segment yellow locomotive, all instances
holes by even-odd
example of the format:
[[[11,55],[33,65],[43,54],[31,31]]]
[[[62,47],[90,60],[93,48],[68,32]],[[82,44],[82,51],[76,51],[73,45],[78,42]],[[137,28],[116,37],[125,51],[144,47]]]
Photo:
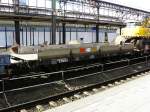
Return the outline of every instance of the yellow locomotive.
[[[150,37],[150,28],[146,27],[148,26],[143,25],[139,22],[129,22],[128,24],[127,22],[127,27],[123,28],[121,32],[121,36],[125,37],[126,39],[137,38],[138,39],[145,38],[149,39]]]
[[[150,19],[149,17],[145,17],[147,18],[144,18],[142,22],[132,21],[128,22],[126,27],[124,28],[122,28],[121,33],[122,34],[115,39],[115,44],[119,45],[118,44],[128,43],[132,43],[134,44],[136,49],[139,50],[143,50],[145,52],[149,53],[150,51]]]

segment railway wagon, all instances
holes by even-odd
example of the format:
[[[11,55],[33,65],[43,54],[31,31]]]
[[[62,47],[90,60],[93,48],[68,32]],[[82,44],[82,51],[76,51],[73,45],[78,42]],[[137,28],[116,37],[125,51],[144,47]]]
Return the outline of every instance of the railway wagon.
[[[26,60],[26,61],[30,60],[28,58],[26,59],[24,58],[22,59],[23,55],[26,55],[26,57],[28,57],[27,54],[28,55],[35,54],[39,57],[34,59],[37,60],[42,60],[55,59],[68,58],[72,58],[88,56],[93,55],[100,57],[109,56],[117,55],[121,53],[121,54],[132,53],[133,53],[134,49],[134,45],[130,44],[118,45],[109,44],[101,43],[90,43],[92,44],[87,44],[69,45],[54,45],[42,46],[38,46],[20,47],[16,47],[16,46],[11,48],[11,54],[14,56],[12,57],[16,56],[12,54],[17,54],[16,57],[17,58],[22,60]]]

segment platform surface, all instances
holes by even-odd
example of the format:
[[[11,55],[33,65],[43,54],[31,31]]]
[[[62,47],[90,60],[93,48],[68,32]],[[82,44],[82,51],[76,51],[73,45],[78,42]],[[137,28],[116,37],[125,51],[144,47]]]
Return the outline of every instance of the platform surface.
[[[98,93],[85,98],[66,104],[62,106],[58,107],[45,111],[46,112],[150,112],[150,72],[149,75],[143,76],[128,82],[122,84],[105,90]]]

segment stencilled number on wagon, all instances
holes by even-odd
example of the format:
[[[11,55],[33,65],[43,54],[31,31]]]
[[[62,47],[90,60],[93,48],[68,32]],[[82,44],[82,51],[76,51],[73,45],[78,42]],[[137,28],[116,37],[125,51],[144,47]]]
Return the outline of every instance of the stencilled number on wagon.
[[[56,60],[60,63],[68,62],[68,59],[67,58],[64,58]]]

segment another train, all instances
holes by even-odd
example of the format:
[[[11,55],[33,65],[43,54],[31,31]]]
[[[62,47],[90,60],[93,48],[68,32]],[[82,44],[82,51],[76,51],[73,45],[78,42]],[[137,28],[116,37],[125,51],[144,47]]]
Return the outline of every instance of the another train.
[[[47,65],[47,66],[52,65],[56,65],[59,63],[78,61],[88,59],[86,60],[90,59],[106,57],[116,56],[128,54],[134,54],[137,50],[135,50],[135,46],[134,45],[130,43],[121,45],[117,45],[105,43],[93,43],[85,44],[81,43],[83,44],[59,45],[49,45],[31,46],[14,46],[10,48],[10,64],[4,65],[6,67],[2,67],[2,64],[1,67],[2,68],[4,69],[0,71],[2,75],[2,71],[6,74],[12,74],[12,70],[13,72],[15,68],[17,72],[18,70],[19,72],[18,66],[19,68],[22,66],[21,70],[22,69],[26,71],[27,70],[26,67],[29,66],[28,68],[34,68],[38,67],[38,64]],[[142,50],[138,50],[138,53],[139,52],[143,51]]]
[[[90,44],[84,44],[66,45],[49,45],[37,46],[21,47],[15,46],[11,48],[11,54],[14,58],[15,56],[17,60],[19,59],[23,61],[40,60],[61,59],[64,58],[69,58],[76,59],[85,56],[91,56],[91,55],[96,57],[97,56],[102,57],[107,56],[111,56],[120,54],[133,53],[134,51],[134,45],[132,44],[116,45],[105,43],[92,43]],[[30,57],[32,58],[29,58]]]

